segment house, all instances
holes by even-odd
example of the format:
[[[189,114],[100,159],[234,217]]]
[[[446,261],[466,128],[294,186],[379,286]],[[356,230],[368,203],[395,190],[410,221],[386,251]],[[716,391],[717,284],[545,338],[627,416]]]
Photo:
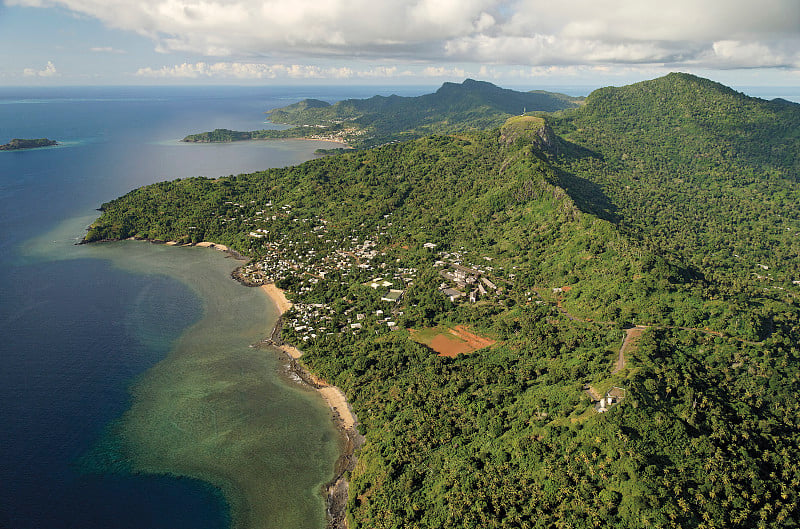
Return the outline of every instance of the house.
[[[480,271],[459,265],[454,264],[450,266],[453,270],[453,276],[456,282],[465,283],[471,283],[476,281],[478,277],[482,274]]]
[[[455,301],[459,298],[465,295],[464,293],[455,289],[449,288],[442,290],[442,293],[449,298],[451,302]]]
[[[612,406],[618,403],[626,397],[626,389],[614,386],[606,394],[595,406],[596,410],[600,413],[606,412]]]

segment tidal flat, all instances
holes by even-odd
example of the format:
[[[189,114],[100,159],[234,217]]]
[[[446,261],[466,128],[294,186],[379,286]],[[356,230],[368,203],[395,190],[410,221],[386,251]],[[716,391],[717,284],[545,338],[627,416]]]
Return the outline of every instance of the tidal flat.
[[[230,272],[240,263],[220,252],[199,248],[171,247],[131,241],[92,246],[94,257],[111,259],[118,266],[135,273],[163,274],[186,283],[202,301],[202,318],[179,337],[166,357],[145,373],[131,386],[131,407],[111,428],[104,446],[112,446],[132,472],[191,477],[219,487],[230,507],[232,528],[324,528],[325,508],[320,488],[332,478],[341,440],[325,404],[313,390],[289,383],[280,375],[283,358],[276,351],[250,346],[267,336],[277,317],[277,310],[261,289],[244,287],[230,278]]]

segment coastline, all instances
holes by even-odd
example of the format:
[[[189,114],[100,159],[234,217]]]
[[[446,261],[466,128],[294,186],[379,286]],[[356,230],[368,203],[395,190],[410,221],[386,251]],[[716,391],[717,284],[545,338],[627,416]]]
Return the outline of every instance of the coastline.
[[[112,449],[117,445],[134,473],[186,476],[205,482],[220,490],[227,503],[230,528],[266,529],[270,527],[328,527],[324,496],[319,494],[321,485],[330,477],[331,465],[341,456],[341,438],[327,411],[313,392],[287,384],[282,368],[285,361],[273,351],[248,349],[264,338],[264,329],[274,324],[277,312],[270,298],[254,289],[245,289],[230,280],[231,271],[242,264],[227,253],[172,251],[162,244],[121,244],[118,256],[129,270],[160,271],[191,284],[204,305],[203,316],[182,334],[166,355],[131,386],[132,403],[112,432]],[[147,250],[149,246],[162,246],[164,250]],[[281,475],[278,480],[264,478]]]
[[[278,317],[270,336],[251,346],[266,346],[273,347],[284,353],[289,361],[289,371],[295,375],[300,382],[316,390],[330,409],[334,426],[341,436],[341,452],[335,464],[334,477],[327,483],[323,485],[323,498],[326,506],[327,528],[332,529],[347,529],[346,511],[349,483],[345,475],[355,469],[357,459],[354,452],[363,445],[365,438],[357,430],[358,420],[341,390],[310,373],[300,362],[303,352],[297,348],[282,342],[280,335],[283,314],[292,308],[293,304],[286,298],[284,291],[273,284],[258,285],[269,301],[276,306]],[[128,240],[145,240],[153,244],[162,244],[168,246],[202,247],[218,250],[239,261],[250,260],[227,246],[209,241],[187,244],[174,241],[143,239],[132,237]],[[204,480],[214,484],[225,491],[225,496],[230,499],[233,510],[246,511],[254,510],[247,501],[230,488],[209,476],[202,476]],[[231,278],[246,286],[258,286],[249,283],[237,273],[240,267],[236,267],[230,274]]]
[[[263,343],[275,347],[286,355],[290,363],[290,370],[304,383],[317,390],[331,410],[333,421],[337,429],[342,434],[343,446],[342,453],[336,462],[334,478],[323,487],[327,509],[328,525],[331,529],[347,529],[346,510],[349,483],[346,478],[346,473],[354,470],[357,460],[354,452],[363,445],[365,438],[357,430],[358,420],[341,390],[310,373],[300,362],[303,352],[295,347],[281,342],[280,335],[283,314],[292,308],[292,304],[286,297],[284,292],[273,283],[259,287],[278,308],[279,317],[271,334]]]

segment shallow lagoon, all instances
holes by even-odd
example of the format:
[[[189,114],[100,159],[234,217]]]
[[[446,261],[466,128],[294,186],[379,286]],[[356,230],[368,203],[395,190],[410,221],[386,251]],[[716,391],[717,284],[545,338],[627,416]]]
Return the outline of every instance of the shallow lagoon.
[[[284,360],[271,349],[251,347],[270,332],[278,313],[261,289],[244,287],[230,279],[230,271],[241,263],[209,249],[172,247],[129,241],[92,247],[92,253],[135,273],[162,274],[186,283],[202,302],[203,316],[175,342],[167,357],[140,377],[132,389],[133,405],[113,427],[104,449],[116,450],[115,441],[135,472],[168,473],[197,478],[220,487],[231,504],[234,527],[324,527],[324,506],[320,492],[322,484],[333,477],[333,465],[338,454],[338,433],[330,420],[330,412],[315,392],[288,382],[281,375]],[[140,326],[138,332],[147,333],[147,326]]]

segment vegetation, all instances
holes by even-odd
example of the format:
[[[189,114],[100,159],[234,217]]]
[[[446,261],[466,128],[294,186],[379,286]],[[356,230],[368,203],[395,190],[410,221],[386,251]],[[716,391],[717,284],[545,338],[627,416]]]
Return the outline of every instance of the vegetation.
[[[36,148],[58,145],[56,141],[45,138],[41,138],[39,139],[13,139],[7,144],[0,145],[0,150],[16,150]]]
[[[284,338],[302,347],[306,366],[347,393],[367,439],[351,477],[349,514],[352,528],[459,527],[796,527],[798,518],[800,407],[794,397],[800,389],[800,310],[797,306],[800,220],[797,216],[800,105],[752,99],[708,80],[674,74],[649,82],[594,92],[579,109],[509,118],[498,128],[423,137],[412,141],[318,159],[298,166],[212,180],[195,178],[146,186],[104,205],[86,241],[138,237],[191,243],[206,240],[224,243],[253,258],[291,296],[297,307],[287,315]],[[497,343],[467,355],[443,358],[413,339],[411,331],[464,325]],[[474,302],[450,300],[442,294],[443,269],[458,264],[477,269],[498,288]],[[387,304],[371,285],[377,275],[404,286],[401,301]],[[647,327],[635,347],[626,347],[625,368],[614,370],[627,326]],[[600,414],[592,402],[612,388],[625,398]],[[331,111],[335,106],[308,102],[293,109],[297,116]]]
[[[238,141],[273,139],[282,139],[305,138],[320,133],[319,130],[307,127],[295,127],[282,130],[268,129],[253,131],[235,131],[227,129],[216,129],[213,131],[189,135],[182,139],[181,142],[194,143],[226,143]],[[324,130],[330,133],[341,129],[341,127],[331,127]]]

